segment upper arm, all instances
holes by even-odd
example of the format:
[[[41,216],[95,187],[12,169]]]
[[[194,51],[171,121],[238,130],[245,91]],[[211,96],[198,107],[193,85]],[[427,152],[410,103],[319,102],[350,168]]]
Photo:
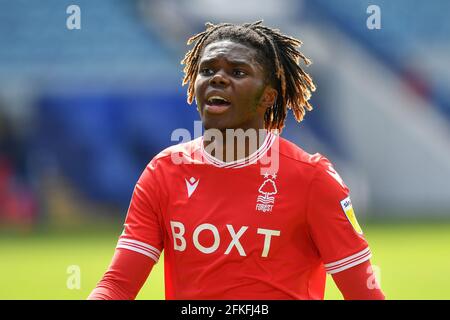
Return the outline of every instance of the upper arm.
[[[308,198],[307,219],[310,235],[325,266],[327,273],[332,274],[338,273],[369,260],[371,256],[370,250],[362,232],[355,218],[349,194],[349,190],[327,159],[323,158],[319,164],[315,176],[311,182]]]

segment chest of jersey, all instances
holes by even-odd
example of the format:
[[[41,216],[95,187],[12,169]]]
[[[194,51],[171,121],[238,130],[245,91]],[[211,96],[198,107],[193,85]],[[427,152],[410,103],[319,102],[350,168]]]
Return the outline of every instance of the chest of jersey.
[[[226,169],[205,165],[187,165],[177,171],[177,176],[172,180],[164,220],[167,238],[175,252],[188,252],[201,255],[224,255],[240,257],[252,256],[267,259],[289,246],[294,249],[305,243],[307,237],[306,220],[307,191],[298,177],[287,170],[279,169],[277,173],[266,172],[256,165],[240,169]]]

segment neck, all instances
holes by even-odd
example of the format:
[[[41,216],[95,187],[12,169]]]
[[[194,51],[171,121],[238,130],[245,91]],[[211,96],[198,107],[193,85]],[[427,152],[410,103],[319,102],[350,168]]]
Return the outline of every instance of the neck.
[[[232,162],[247,158],[261,147],[267,135],[267,130],[260,128],[259,129],[251,128],[246,130],[240,129],[228,129],[224,130],[210,129],[205,131],[203,142],[205,151],[217,159],[224,162]]]

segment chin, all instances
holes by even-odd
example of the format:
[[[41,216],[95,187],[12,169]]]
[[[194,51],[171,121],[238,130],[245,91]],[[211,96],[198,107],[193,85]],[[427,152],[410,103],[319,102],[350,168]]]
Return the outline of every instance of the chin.
[[[232,128],[234,127],[225,121],[218,119],[213,119],[215,120],[209,119],[203,119],[203,126],[205,130],[213,129],[217,129],[218,130],[223,131],[230,128]]]
[[[229,128],[226,126],[214,124],[204,123],[204,129],[206,130],[215,129],[221,131],[223,131]]]
[[[229,121],[222,116],[217,116],[211,115],[204,113],[201,117],[202,123],[204,128],[207,129],[216,129],[223,130],[223,129],[227,128],[228,124]]]

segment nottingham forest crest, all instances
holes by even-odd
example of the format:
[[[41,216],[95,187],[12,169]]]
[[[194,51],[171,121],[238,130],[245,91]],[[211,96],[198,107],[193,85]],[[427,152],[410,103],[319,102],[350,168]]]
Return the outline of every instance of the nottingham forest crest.
[[[275,203],[275,199],[274,195],[278,193],[275,180],[276,180],[276,174],[264,173],[264,179],[265,179],[259,189],[259,194],[257,198],[256,210],[264,212],[271,212]]]

